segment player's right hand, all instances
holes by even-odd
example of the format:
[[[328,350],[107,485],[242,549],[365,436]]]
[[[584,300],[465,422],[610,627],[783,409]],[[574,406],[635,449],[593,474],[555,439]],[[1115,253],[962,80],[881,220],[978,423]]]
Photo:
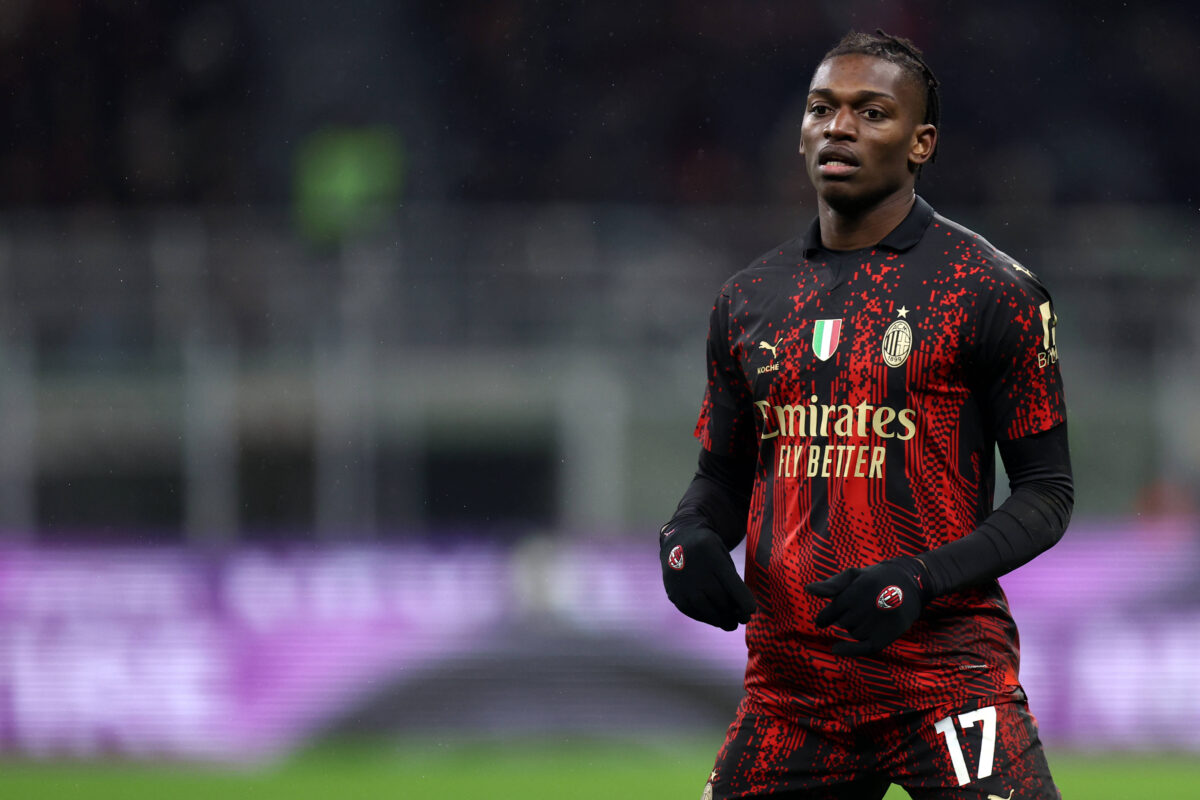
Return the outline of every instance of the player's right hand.
[[[747,623],[757,607],[754,596],[737,572],[732,559],[724,543],[715,531],[702,525],[670,524],[660,533],[660,557],[667,596],[682,613],[696,620],[730,631],[735,630],[739,623]]]

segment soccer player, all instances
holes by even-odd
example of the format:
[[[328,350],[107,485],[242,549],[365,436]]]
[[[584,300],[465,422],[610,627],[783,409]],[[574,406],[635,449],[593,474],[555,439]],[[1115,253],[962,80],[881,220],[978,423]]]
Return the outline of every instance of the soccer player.
[[[997,577],[1024,564],[1062,538],[1074,501],[1052,300],[1033,273],[977,234],[938,214],[915,191],[916,177],[937,151],[939,111],[938,82],[912,42],[881,33],[850,33],[823,57],[811,79],[799,148],[818,199],[818,216],[806,233],[764,254],[722,286],[712,311],[707,346],[708,386],[695,432],[702,445],[697,472],[671,520],[659,532],[666,594],[684,614],[730,631],[744,622],[748,653],[744,693],[704,793],[713,798],[882,798],[892,782],[920,800],[955,798],[1030,800],[1058,797],[1018,675],[1018,635]],[[992,510],[997,446],[1010,480],[1011,496]],[[745,584],[728,552],[746,539]]]

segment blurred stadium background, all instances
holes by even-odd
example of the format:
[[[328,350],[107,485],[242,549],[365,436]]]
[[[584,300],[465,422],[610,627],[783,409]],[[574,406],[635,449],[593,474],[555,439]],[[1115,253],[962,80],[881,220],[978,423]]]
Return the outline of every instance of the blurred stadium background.
[[[1200,15],[1184,3],[718,2],[384,2],[2,0],[0,23],[0,791],[7,797],[277,796],[516,797],[697,796],[740,690],[742,640],[680,618],[661,596],[653,535],[691,476],[707,308],[724,277],[803,227],[815,210],[795,148],[804,90],[814,62],[846,29],[882,27],[917,40],[944,82],[941,154],[919,188],[937,208],[987,235],[1041,275],[1057,297],[1077,483],[1076,519],[1061,546],[1004,581],[1023,632],[1023,674],[1067,797],[1195,797],[1200,786],[1200,637],[1198,492],[1200,488],[1200,276],[1197,272]]]

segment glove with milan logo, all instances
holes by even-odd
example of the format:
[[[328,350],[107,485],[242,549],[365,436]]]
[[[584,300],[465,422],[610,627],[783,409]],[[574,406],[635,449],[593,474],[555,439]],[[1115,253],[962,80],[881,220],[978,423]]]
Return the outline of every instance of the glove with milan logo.
[[[738,574],[728,550],[719,535],[704,525],[668,524],[660,534],[660,559],[662,563],[663,581],[668,597],[681,612],[694,619],[730,631],[735,630],[739,623],[747,623],[756,608],[754,596]]]
[[[821,628],[835,625],[845,630],[855,641],[839,641],[831,648],[834,654],[848,656],[868,655],[879,651],[905,633],[916,620],[930,598],[928,588],[929,582],[924,564],[913,556],[903,556],[879,563],[865,569],[848,569],[823,581],[808,584],[804,588],[811,594],[832,600],[816,615],[816,627]]]

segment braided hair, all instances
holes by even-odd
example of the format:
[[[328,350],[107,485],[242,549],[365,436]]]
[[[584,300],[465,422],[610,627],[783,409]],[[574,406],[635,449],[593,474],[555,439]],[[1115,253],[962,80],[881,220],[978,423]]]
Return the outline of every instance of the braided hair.
[[[911,41],[905,38],[891,35],[878,28],[874,34],[853,31],[847,34],[830,50],[822,57],[822,63],[838,56],[856,54],[872,56],[898,65],[924,89],[926,102],[923,123],[938,126],[940,122],[940,107],[939,82],[927,63],[921,50]],[[937,150],[928,161],[933,162]]]

